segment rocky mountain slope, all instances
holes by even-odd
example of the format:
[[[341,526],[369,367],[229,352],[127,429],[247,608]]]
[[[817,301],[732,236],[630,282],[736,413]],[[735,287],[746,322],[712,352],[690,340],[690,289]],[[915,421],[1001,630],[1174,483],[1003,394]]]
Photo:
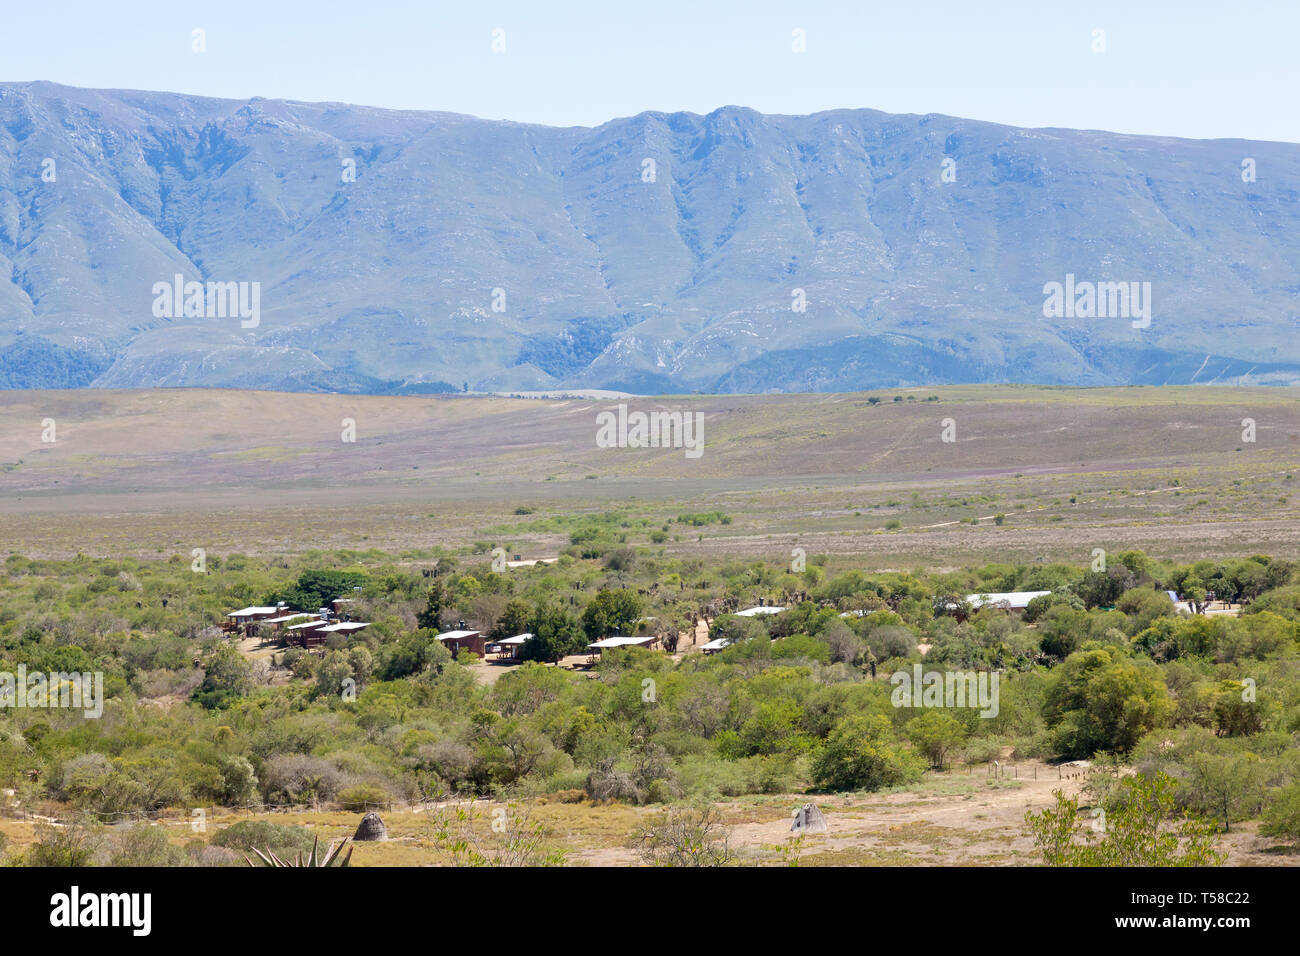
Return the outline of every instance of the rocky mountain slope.
[[[1237,141],[1196,141],[1067,130],[1026,130],[942,116],[902,116],[848,109],[798,118],[727,106],[708,115],[646,113],[591,129],[543,127],[456,115],[256,99],[240,102],[165,93],[84,90],[39,83],[0,85],[0,388],[211,386],[380,393],[605,388],[644,393],[818,391],[951,382],[1295,384],[1300,381],[1300,145]],[[1044,316],[1045,285],[1070,281],[1149,283],[1149,326],[1100,307]],[[167,300],[178,274],[187,282],[243,284],[245,309],[193,310]]]

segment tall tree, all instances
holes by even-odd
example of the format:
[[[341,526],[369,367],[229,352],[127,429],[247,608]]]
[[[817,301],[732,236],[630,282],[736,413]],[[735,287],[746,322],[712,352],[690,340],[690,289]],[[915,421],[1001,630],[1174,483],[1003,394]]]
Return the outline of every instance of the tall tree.
[[[535,635],[521,647],[521,659],[552,663],[558,661],[565,655],[579,651],[583,647],[584,634],[581,624],[571,613],[562,607],[547,604],[538,606],[528,629]]]
[[[616,632],[630,635],[636,621],[641,617],[642,609],[640,598],[634,591],[623,589],[608,589],[598,592],[584,610],[582,621],[583,628],[590,639],[597,640]]]
[[[420,627],[436,631],[440,629],[440,616],[446,597],[443,582],[436,581],[427,592],[425,609],[417,613],[417,622]]]

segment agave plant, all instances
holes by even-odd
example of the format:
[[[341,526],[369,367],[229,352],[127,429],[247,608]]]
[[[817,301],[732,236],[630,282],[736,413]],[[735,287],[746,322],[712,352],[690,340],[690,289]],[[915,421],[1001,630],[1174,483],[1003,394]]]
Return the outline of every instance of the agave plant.
[[[245,859],[250,867],[264,866],[269,867],[349,867],[353,848],[348,846],[349,840],[333,841],[323,855],[318,856],[319,836],[315,836],[312,849],[305,859],[300,851],[294,861],[285,860],[269,849],[262,851],[255,847],[251,848],[261,862],[256,863],[245,854]],[[340,855],[346,845],[347,855]]]

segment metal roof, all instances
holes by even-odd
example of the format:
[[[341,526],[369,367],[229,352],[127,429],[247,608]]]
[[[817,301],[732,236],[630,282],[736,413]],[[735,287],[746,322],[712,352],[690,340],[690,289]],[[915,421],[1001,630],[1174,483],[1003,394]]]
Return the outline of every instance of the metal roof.
[[[616,637],[608,637],[587,645],[590,648],[605,648],[650,643],[656,640],[654,636],[636,637],[627,637],[620,636]]]
[[[226,617],[245,617],[266,614],[273,614],[281,610],[279,607],[255,607],[251,606],[236,611],[228,612]]]
[[[966,600],[975,608],[979,608],[987,604],[999,605],[1006,603],[1010,608],[1021,609],[1025,608],[1030,601],[1037,597],[1051,594],[1053,592],[1044,590],[1042,591],[1028,591],[985,593],[967,595]]]
[[[320,619],[307,621],[297,624],[288,625],[286,630],[296,630],[320,627],[324,626],[326,622]]]

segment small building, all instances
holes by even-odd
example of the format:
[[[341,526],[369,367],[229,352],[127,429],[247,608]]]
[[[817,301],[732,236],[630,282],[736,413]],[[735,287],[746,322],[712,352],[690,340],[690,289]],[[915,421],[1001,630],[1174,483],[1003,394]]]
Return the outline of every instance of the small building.
[[[326,620],[320,618],[305,621],[295,624],[289,624],[285,626],[285,638],[287,645],[308,648],[323,645],[327,636],[319,632],[329,624]]]
[[[454,655],[458,655],[463,649],[483,657],[485,654],[485,641],[481,632],[474,630],[454,630],[439,634],[435,637]]]
[[[1051,595],[1051,591],[1042,590],[1038,591],[1004,592],[975,594],[966,595],[966,600],[975,611],[987,606],[992,606],[1000,608],[1016,615],[1023,614],[1030,601],[1037,597]]]
[[[236,611],[228,612],[226,616],[241,623],[247,623],[253,621],[258,621],[274,617],[282,613],[285,605],[276,606],[251,606]]]
[[[228,621],[222,625],[222,631],[228,633],[243,631],[244,635],[250,637],[254,635],[254,625],[261,622],[286,613],[286,606],[282,604],[277,606],[252,606],[226,613]]]
[[[323,623],[321,616],[315,613],[301,612],[285,612],[276,617],[265,619],[259,622],[260,625],[269,625],[277,633],[296,623]]]
[[[292,626],[291,622],[308,623],[324,623],[316,615],[299,612],[285,612],[275,617],[263,619],[255,623],[257,628],[270,626],[272,633],[272,638],[278,640],[286,638],[286,628]],[[265,632],[261,631],[263,635],[265,640]]]
[[[518,659],[524,644],[534,636],[532,633],[527,632],[503,639],[495,644],[488,646],[495,649],[499,657],[505,659]]]
[[[653,649],[659,642],[659,638],[655,636],[637,636],[633,637],[619,636],[607,637],[587,645],[589,650],[593,652],[593,656],[603,653],[603,649],[618,647],[640,647],[646,649]]]
[[[257,623],[265,625],[272,625],[277,631],[290,622],[298,621],[304,618],[316,618],[316,614],[311,614],[304,612],[287,612],[274,617],[263,619]]]
[[[767,605],[760,605],[735,612],[735,616],[746,617],[752,617],[763,616],[781,613],[787,609],[781,606]]]
[[[733,642],[727,638],[717,638],[707,642],[699,647],[704,654],[714,654],[724,649]]]
[[[345,635],[350,635],[369,626],[369,622],[355,622],[347,621],[328,624],[319,629],[319,633],[327,634],[336,633],[340,633]]]
[[[325,645],[332,634],[350,635],[369,626],[369,622],[339,622],[333,623],[322,619],[289,626],[286,630],[286,642],[291,646],[310,648]]]

